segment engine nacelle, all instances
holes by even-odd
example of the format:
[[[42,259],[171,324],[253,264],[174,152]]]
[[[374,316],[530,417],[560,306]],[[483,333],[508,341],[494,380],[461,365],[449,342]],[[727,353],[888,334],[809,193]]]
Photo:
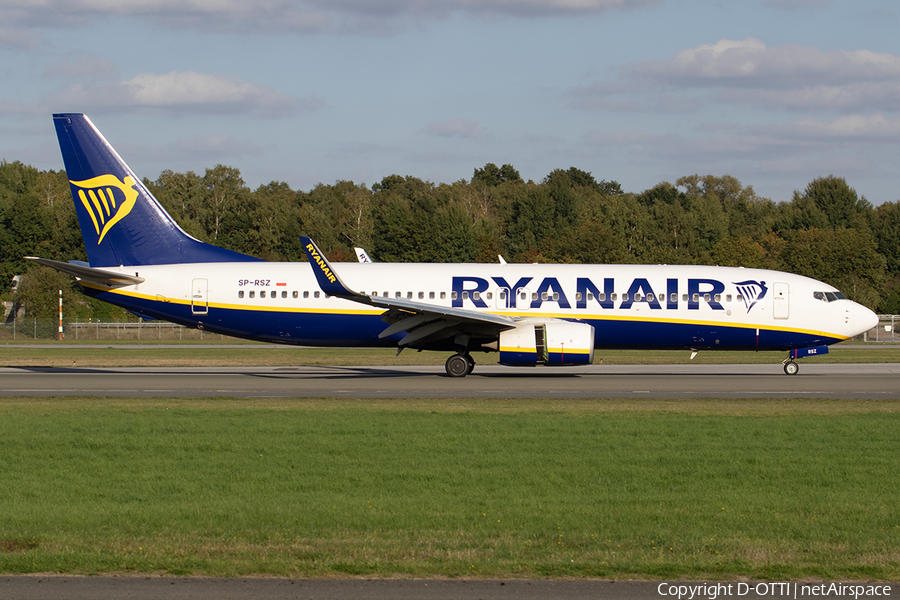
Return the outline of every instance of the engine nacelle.
[[[501,332],[499,339],[500,364],[512,366],[534,366],[539,364],[552,365],[578,365],[591,364],[593,360],[595,330],[591,325],[558,320],[550,321],[526,321],[514,329]]]

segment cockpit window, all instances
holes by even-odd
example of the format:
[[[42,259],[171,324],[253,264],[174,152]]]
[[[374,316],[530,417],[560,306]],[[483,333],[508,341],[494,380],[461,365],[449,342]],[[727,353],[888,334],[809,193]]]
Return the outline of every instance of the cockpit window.
[[[830,303],[837,300],[847,299],[840,291],[833,292],[815,291],[813,295],[815,299]]]

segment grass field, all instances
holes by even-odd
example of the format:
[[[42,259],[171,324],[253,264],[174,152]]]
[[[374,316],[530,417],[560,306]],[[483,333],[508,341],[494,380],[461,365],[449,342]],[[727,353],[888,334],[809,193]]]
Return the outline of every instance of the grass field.
[[[681,578],[691,579],[784,578],[900,580],[900,401],[761,400],[625,401],[587,400],[296,400],[48,398],[0,398],[0,572],[123,573],[127,572],[213,575]]]

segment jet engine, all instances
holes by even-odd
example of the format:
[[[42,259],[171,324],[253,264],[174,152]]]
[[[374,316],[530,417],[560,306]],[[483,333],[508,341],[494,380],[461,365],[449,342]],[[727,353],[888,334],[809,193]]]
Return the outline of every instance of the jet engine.
[[[511,366],[561,365],[578,365],[591,364],[593,360],[595,330],[592,325],[559,320],[544,320],[540,321],[525,321],[515,328],[501,332],[499,338],[500,364]]]

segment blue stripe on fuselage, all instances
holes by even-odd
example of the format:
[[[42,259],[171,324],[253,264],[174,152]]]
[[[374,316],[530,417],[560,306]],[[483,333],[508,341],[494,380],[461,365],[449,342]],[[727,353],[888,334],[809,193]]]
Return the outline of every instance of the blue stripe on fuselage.
[[[315,346],[391,347],[406,334],[402,333],[381,340],[377,337],[386,327],[379,314],[356,314],[348,312],[320,312],[296,310],[255,310],[251,308],[224,308],[210,305],[206,315],[194,315],[189,304],[171,303],[85,287],[84,292],[88,295],[133,311],[191,327],[201,324],[206,331],[262,341]],[[759,329],[748,327],[740,327],[711,323],[691,323],[656,320],[598,319],[587,317],[577,320],[595,327],[595,346],[599,348],[646,349],[651,348],[666,349],[783,350],[832,344],[842,339],[819,334],[787,330]]]

